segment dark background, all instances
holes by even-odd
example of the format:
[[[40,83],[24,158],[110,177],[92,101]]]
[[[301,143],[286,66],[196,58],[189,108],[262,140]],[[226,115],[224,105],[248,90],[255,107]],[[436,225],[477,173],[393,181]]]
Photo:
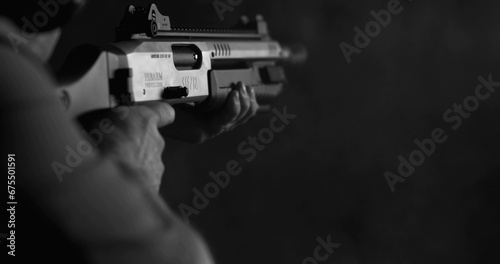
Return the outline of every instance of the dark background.
[[[499,95],[495,93],[454,132],[442,118],[444,111],[474,94],[478,76],[492,74],[494,80],[500,80],[500,2],[463,0],[435,1],[400,1],[404,9],[360,54],[353,54],[351,64],[347,63],[339,47],[342,41],[353,44],[355,25],[363,28],[371,19],[370,10],[386,9],[388,1],[351,1],[245,0],[221,22],[210,0],[155,1],[162,13],[170,16],[172,25],[226,27],[234,25],[241,15],[264,14],[273,38],[285,43],[300,42],[310,51],[306,64],[286,68],[289,82],[284,93],[274,105],[279,109],[286,107],[296,118],[249,164],[237,150],[238,145],[248,137],[269,126],[271,113],[261,115],[246,125],[200,146],[168,139],[164,159],[167,166],[161,193],[175,211],[181,202],[192,206],[193,188],[201,189],[210,180],[208,172],[224,170],[227,162],[235,158],[244,170],[197,216],[191,216],[191,224],[205,237],[218,263],[302,263],[304,258],[311,256],[318,243],[315,238],[331,236],[331,241],[342,245],[323,263],[499,263],[499,204],[497,195],[500,156]],[[90,2],[78,18],[66,27],[51,63],[55,69],[59,68],[68,52],[79,44],[88,43],[102,45],[114,40],[114,28],[119,22],[126,4],[145,5],[151,1],[94,1]],[[388,170],[396,173],[399,155],[408,156],[416,147],[412,141],[429,137],[432,130],[438,127],[444,128],[449,138],[403,183],[398,184],[392,194],[382,173]]]

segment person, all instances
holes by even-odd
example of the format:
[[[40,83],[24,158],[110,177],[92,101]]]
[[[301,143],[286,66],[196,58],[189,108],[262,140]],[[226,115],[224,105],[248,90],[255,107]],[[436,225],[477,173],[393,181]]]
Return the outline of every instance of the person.
[[[112,110],[88,113],[85,124],[86,128],[98,127],[102,120],[110,120],[107,126],[115,128],[104,136],[98,150],[86,155],[73,155],[84,148],[81,142],[86,142],[86,137],[80,133],[82,129],[65,115],[61,101],[56,92],[56,81],[46,62],[53,50],[61,31],[60,26],[72,16],[86,1],[51,1],[59,4],[58,12],[45,27],[40,28],[26,40],[21,23],[22,12],[30,12],[39,8],[33,3],[19,0],[14,4],[24,9],[9,8],[0,12],[0,54],[2,61],[0,68],[1,95],[0,100],[2,131],[2,150],[15,155],[17,196],[24,201],[18,210],[23,210],[35,219],[28,225],[18,226],[18,233],[28,233],[35,238],[30,245],[34,246],[29,252],[20,246],[29,244],[18,240],[18,254],[36,254],[41,258],[50,258],[53,263],[214,263],[207,245],[198,233],[183,222],[168,206],[158,192],[164,170],[161,154],[165,147],[162,135],[193,142],[203,142],[244,123],[256,113],[258,107],[253,90],[239,82],[229,96],[222,111],[205,116],[175,108],[164,102],[159,102],[138,106],[121,106]],[[61,183],[54,173],[53,161],[67,161],[68,172]],[[126,119],[119,118],[122,111],[129,111]]]

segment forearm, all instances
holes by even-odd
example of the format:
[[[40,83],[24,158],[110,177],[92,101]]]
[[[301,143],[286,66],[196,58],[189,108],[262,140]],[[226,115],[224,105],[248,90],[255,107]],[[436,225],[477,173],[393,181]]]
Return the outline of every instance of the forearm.
[[[74,240],[89,252],[89,258],[93,263],[212,263],[210,255],[204,242],[193,230],[188,227],[171,211],[159,195],[140,185],[121,176],[120,171],[113,163],[109,162],[101,165],[68,186],[60,193],[61,199],[52,201],[58,219],[64,219],[61,223]]]

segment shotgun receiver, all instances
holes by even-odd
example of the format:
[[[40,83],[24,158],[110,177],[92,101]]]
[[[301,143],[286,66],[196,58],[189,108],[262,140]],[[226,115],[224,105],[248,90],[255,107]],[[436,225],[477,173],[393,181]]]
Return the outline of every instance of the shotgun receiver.
[[[65,76],[73,76],[78,80],[62,85],[60,93],[69,115],[76,116],[87,111],[112,107],[122,104],[131,104],[165,99],[170,104],[186,103],[204,110],[216,109],[222,105],[234,84],[240,81],[254,88],[258,103],[264,108],[272,102],[281,92],[286,78],[280,63],[294,59],[294,53],[270,38],[266,23],[260,15],[252,22],[243,16],[241,24],[231,29],[200,29],[172,27],[169,17],[161,14],[154,3],[145,8],[129,5],[120,24],[116,29],[116,41],[103,49],[83,47],[75,49],[68,57],[68,62],[63,68]]]

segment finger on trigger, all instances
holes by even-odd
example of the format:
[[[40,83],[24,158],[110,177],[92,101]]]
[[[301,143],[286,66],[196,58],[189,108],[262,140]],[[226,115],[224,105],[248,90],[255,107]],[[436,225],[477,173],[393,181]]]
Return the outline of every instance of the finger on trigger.
[[[250,95],[247,91],[247,87],[243,85],[240,81],[238,84],[238,91],[240,94],[240,112],[236,119],[235,118],[234,122],[240,122],[238,121],[246,115],[251,106],[251,102]]]
[[[257,102],[254,89],[248,86],[247,87],[247,91],[249,94],[249,106],[244,116],[241,117],[241,119],[239,119],[235,125],[237,125],[245,123],[256,114],[259,108],[259,106]]]
[[[214,119],[214,125],[219,126],[224,126],[230,123],[235,121],[239,114],[240,113],[241,105],[240,100],[241,102],[240,93],[236,90],[232,90],[229,94],[224,106],[222,112],[217,115]]]

